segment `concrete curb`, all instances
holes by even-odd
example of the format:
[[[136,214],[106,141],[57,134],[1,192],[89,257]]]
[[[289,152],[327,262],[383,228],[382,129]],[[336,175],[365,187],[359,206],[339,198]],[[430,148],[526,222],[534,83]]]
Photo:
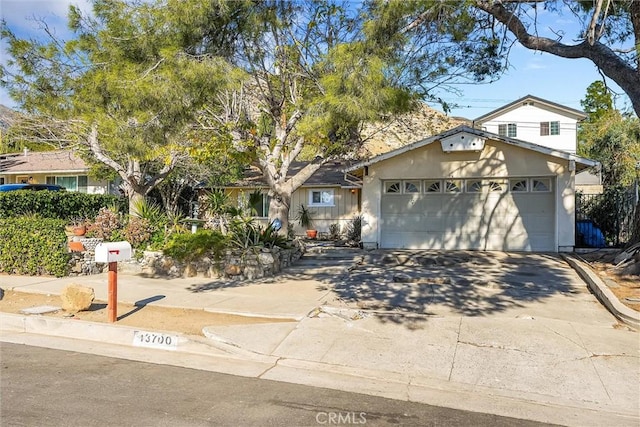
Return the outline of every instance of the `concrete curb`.
[[[636,330],[640,330],[640,313],[622,304],[608,287],[588,265],[571,255],[565,254],[561,254],[563,258],[579,275],[587,284],[591,291],[598,299],[617,319]]]
[[[135,346],[134,341],[136,331],[170,335],[177,338],[176,350],[181,353],[212,354],[269,364],[275,363],[277,357],[257,353],[241,348],[230,343],[176,333],[117,325],[33,315],[20,315],[0,312],[0,330],[4,333],[20,333],[58,337],[87,341],[93,341],[131,347]]]
[[[636,413],[626,408],[613,406],[609,407],[593,402],[578,402],[532,393],[498,389],[470,384],[457,383],[395,372],[352,367],[266,355],[243,349],[229,342],[216,342],[210,339],[188,336],[172,332],[167,333],[179,337],[176,351],[137,347],[132,344],[134,332],[141,329],[124,326],[65,319],[0,313],[0,341],[95,354],[111,357],[177,366],[256,378],[348,391],[457,409],[557,424],[583,426],[609,424],[623,426],[636,426]]]

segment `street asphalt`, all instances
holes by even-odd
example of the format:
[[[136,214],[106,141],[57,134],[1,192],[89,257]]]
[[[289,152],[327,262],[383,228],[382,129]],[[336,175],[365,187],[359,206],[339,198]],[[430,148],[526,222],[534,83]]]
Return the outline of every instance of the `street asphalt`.
[[[536,421],[568,425],[636,425],[640,416],[640,335],[618,322],[589,291],[584,281],[561,257],[551,254],[521,254],[489,252],[419,252],[390,251],[364,255],[353,263],[344,263],[336,257],[337,270],[316,265],[293,268],[274,279],[240,283],[208,278],[160,279],[119,273],[119,302],[153,301],[153,305],[190,308],[245,315],[296,318],[298,322],[204,328],[205,338],[180,336],[176,348],[168,350],[137,347],[135,328],[42,317],[1,314],[1,341],[63,349],[341,390]],[[0,287],[19,291],[58,294],[69,282],[92,286],[98,299],[107,300],[107,276],[101,275],[67,278],[0,276]]]

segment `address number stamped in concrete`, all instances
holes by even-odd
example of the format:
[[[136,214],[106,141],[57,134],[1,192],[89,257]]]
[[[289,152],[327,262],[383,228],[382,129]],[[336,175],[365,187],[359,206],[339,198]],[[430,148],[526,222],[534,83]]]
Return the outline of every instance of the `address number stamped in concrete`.
[[[134,331],[133,345],[135,346],[146,347],[169,350],[177,350],[178,336],[153,332],[138,331]]]

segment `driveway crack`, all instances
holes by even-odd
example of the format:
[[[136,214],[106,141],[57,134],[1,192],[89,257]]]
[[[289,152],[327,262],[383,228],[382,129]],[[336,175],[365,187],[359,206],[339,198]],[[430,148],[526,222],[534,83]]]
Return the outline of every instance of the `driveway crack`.
[[[458,346],[460,342],[460,334],[462,321],[463,317],[460,317],[457,333],[456,344],[454,351],[454,354],[452,359],[450,371],[448,377],[448,381],[451,381],[451,379],[455,363],[455,361],[457,353]]]

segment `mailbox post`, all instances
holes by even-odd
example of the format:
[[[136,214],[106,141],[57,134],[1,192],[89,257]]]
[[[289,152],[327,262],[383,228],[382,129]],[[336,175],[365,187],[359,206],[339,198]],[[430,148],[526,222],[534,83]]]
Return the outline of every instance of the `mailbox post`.
[[[117,319],[117,262],[130,259],[132,254],[132,249],[130,244],[124,240],[119,242],[106,242],[98,244],[95,249],[95,262],[108,263],[109,267],[108,272],[108,304],[107,308],[108,316],[108,321],[114,323]]]

